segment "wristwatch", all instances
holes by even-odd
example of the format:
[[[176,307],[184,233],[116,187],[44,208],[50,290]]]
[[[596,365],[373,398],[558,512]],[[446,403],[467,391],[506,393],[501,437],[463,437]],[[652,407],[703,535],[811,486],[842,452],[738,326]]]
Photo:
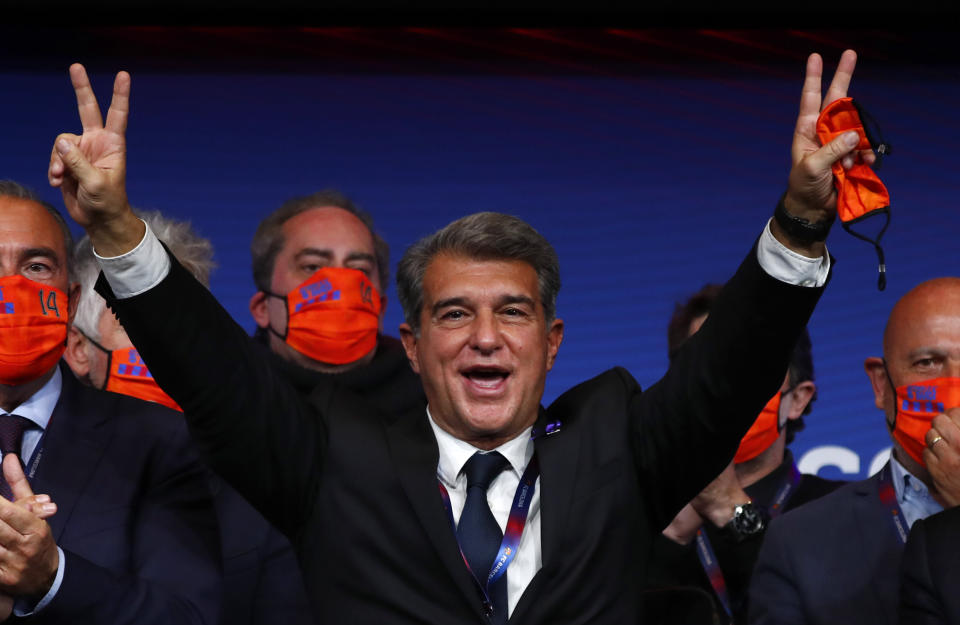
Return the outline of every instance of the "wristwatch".
[[[761,509],[749,501],[734,507],[734,517],[720,529],[722,533],[736,542],[741,542],[749,538],[761,534],[767,525],[767,520]]]

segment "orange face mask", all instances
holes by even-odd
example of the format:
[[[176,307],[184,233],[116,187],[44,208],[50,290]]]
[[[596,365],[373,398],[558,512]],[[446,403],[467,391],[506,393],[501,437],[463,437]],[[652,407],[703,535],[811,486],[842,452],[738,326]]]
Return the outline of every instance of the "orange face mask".
[[[65,293],[53,287],[30,280],[22,276],[7,276],[0,279],[0,385],[19,385],[37,379],[52,369],[58,362],[66,347],[68,316],[68,298]]]
[[[838,160],[832,168],[837,195],[837,211],[844,228],[852,235],[874,245],[878,255],[879,266],[878,289],[883,290],[886,285],[884,254],[879,242],[889,224],[890,214],[889,210],[890,200],[888,191],[870,166],[861,161],[855,161],[854,165],[846,171]],[[878,169],[883,156],[890,154],[890,146],[882,141],[870,116],[851,98],[841,98],[828,105],[821,113],[817,121],[816,130],[821,143],[825,145],[840,135],[849,131],[856,131],[860,138],[856,151],[873,150],[877,157],[873,167]],[[884,215],[886,220],[874,239],[852,230],[852,225],[875,215]],[[864,120],[872,122],[869,128],[864,124]]]
[[[741,440],[734,459],[735,465],[754,459],[769,448],[777,439],[780,433],[779,412],[781,400],[781,393],[777,392],[775,396],[769,400],[756,420]]]
[[[912,458],[922,466],[926,466],[923,457],[923,450],[926,446],[925,436],[931,427],[931,423],[934,417],[948,409],[960,406],[960,378],[945,377],[914,383],[896,388],[897,410],[892,434],[894,438]]]
[[[152,376],[135,348],[131,347],[109,350],[85,334],[84,335],[90,343],[108,355],[107,373],[102,390],[121,394],[161,404],[175,410],[182,412],[178,404],[161,389]]]
[[[361,270],[325,266],[285,296],[267,293],[267,295],[284,299],[287,307],[287,330],[285,337],[269,327],[269,329],[297,351],[316,361],[332,364],[344,364],[358,360],[373,350],[376,345],[381,307],[380,295],[369,279]]]

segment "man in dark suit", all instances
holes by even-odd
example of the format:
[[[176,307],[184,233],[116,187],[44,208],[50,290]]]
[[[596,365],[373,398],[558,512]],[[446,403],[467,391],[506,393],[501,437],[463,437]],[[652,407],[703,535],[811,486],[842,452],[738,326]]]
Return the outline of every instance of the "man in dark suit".
[[[324,622],[459,623],[623,623],[637,620],[637,592],[652,536],[729,461],[738,440],[782,378],[790,352],[826,281],[830,266],[822,240],[836,204],[829,168],[839,160],[851,166],[856,136],[844,136],[821,148],[812,131],[820,106],[821,59],[811,56],[793,151],[794,166],[782,207],[731,281],[701,332],[688,343],[664,378],[644,394],[628,372],[616,368],[567,392],[545,411],[538,404],[562,339],[563,324],[554,313],[560,273],[553,248],[527,224],[506,215],[483,213],[462,218],[407,250],[397,276],[406,321],[400,332],[410,363],[421,378],[430,408],[417,420],[382,413],[334,384],[317,386],[307,402],[257,356],[257,349],[208,292],[189,277],[127,208],[123,134],[128,113],[129,75],[119,73],[105,126],[81,66],[71,68],[85,133],[58,137],[50,169],[51,183],[63,189],[66,206],[91,237],[105,271],[98,285],[161,385],[179,402],[208,461],[293,539],[317,615]],[[844,55],[826,100],[844,96],[856,58],[851,51]],[[232,367],[215,371],[200,364],[212,353]],[[755,380],[754,393],[739,393],[739,379]],[[677,462],[692,469],[678,475]]]
[[[901,575],[899,625],[944,625],[960,623],[960,561],[960,508],[954,507],[916,522],[912,528],[904,551]]]
[[[663,589],[681,587],[697,587],[712,597],[718,622],[746,623],[748,608],[747,594],[750,578],[767,526],[776,516],[834,490],[843,483],[798,472],[788,445],[804,426],[803,417],[809,414],[816,391],[811,341],[805,328],[795,345],[781,386],[741,442],[732,463],[679,513],[655,541],[644,594],[644,613],[648,620],[663,623],[690,623],[701,606],[695,602],[677,603]],[[701,327],[721,290],[721,285],[709,284],[676,307],[668,327],[668,348],[671,360],[681,345]],[[735,518],[722,526],[715,525],[709,517],[714,510],[736,509]]]
[[[70,281],[70,233],[60,214],[14,182],[0,182],[0,292],[3,303],[0,336],[0,444],[4,449],[7,474],[22,461],[33,490],[50,494],[58,508],[49,523],[21,511],[2,498],[0,506],[0,593],[14,599],[13,613],[39,623],[194,623],[211,625],[216,622],[220,579],[215,516],[203,472],[189,443],[183,421],[159,405],[87,388],[77,383],[66,368],[58,364],[66,342],[68,324],[75,311],[78,287]]]
[[[305,625],[313,622],[296,559],[289,541],[266,521],[249,503],[217,476],[209,474],[209,482],[219,522],[223,565],[222,598],[220,604],[220,622],[224,625],[271,625],[279,622],[288,625]],[[76,313],[69,331],[64,359],[78,379],[92,386],[179,408],[158,386],[140,360],[124,330],[106,307],[106,302],[93,290],[99,271],[89,239],[85,237],[75,245],[73,257],[75,277],[80,286]],[[213,264],[213,245],[195,233],[188,223],[169,219],[155,211],[138,213],[191,274],[207,287]],[[179,419],[181,415],[172,413],[170,417]]]
[[[922,283],[903,296],[893,308],[884,333],[884,358],[866,358],[865,367],[875,395],[875,405],[883,411],[894,443],[890,460],[876,476],[841,488],[831,494],[787,514],[769,527],[751,583],[751,623],[896,623],[900,561],[911,524],[943,509],[943,504],[960,500],[955,471],[937,474],[938,454],[960,445],[960,431],[949,417],[938,412],[951,408],[949,379],[960,379],[960,279],[944,278]]]

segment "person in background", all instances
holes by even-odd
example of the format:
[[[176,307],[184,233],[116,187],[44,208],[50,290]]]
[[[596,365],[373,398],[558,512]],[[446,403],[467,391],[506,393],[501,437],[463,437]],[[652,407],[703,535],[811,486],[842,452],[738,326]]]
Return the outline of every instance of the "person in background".
[[[421,416],[426,402],[418,376],[410,368],[400,341],[380,331],[387,300],[385,292],[389,282],[389,246],[376,232],[372,217],[339,192],[328,190],[287,200],[260,223],[251,242],[253,276],[257,291],[250,299],[250,311],[257,325],[255,338],[270,348],[273,363],[297,389],[306,395],[326,379],[359,394],[387,414]]]
[[[803,418],[810,413],[816,394],[811,341],[805,328],[792,351],[789,367],[779,390],[770,400],[742,440],[731,465],[678,514],[655,542],[644,597],[646,615],[657,621],[687,622],[690,609],[700,609],[700,603],[675,602],[676,590],[666,593],[663,589],[696,588],[712,598],[713,612],[718,622],[746,623],[749,580],[766,530],[770,522],[782,513],[835,490],[842,483],[800,473],[787,446],[804,426]],[[700,328],[722,289],[722,285],[708,284],[676,307],[668,326],[668,353],[671,361],[681,345]],[[734,510],[734,518],[721,528],[708,521],[707,510],[724,505]]]
[[[960,278],[941,278],[920,283],[901,298],[892,309],[883,336],[883,357],[870,357],[864,361],[878,410],[882,410],[894,447],[889,461],[877,474],[865,480],[849,484],[786,515],[770,527],[760,553],[750,589],[750,622],[763,624],[896,623],[901,559],[911,525],[960,501],[960,482],[955,461],[947,471],[939,456],[960,449],[960,433],[950,418],[942,413],[960,405]]]
[[[72,236],[59,211],[16,182],[2,181],[0,185],[0,445],[4,454],[4,497],[0,502],[0,594],[13,599],[12,614],[45,623],[213,625],[217,622],[221,579],[216,518],[205,475],[179,415],[158,404],[89,388],[77,382],[61,361],[81,290],[74,278],[71,258]],[[8,502],[15,486],[49,494],[58,507],[48,522]]]

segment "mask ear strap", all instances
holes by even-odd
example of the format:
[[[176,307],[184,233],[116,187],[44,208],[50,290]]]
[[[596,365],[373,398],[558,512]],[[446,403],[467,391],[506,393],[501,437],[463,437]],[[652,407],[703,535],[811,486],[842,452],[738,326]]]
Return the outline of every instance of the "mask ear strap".
[[[284,300],[284,308],[286,316],[286,332],[282,335],[273,329],[272,324],[268,323],[267,330],[281,340],[286,341],[289,330],[290,313],[289,310],[289,303],[286,295],[280,295],[269,291],[264,290],[262,291],[266,296]]]
[[[897,415],[896,404],[896,388],[889,373],[884,357],[881,360],[883,364],[884,371],[889,384],[894,394],[895,401],[895,405],[894,420],[892,424],[887,422],[888,427],[892,433],[895,428]]]
[[[850,221],[842,224],[844,229],[850,234],[855,237],[873,245],[876,251],[878,258],[878,290],[883,291],[886,286],[886,277],[885,256],[880,241],[890,223],[890,215],[889,206],[872,211],[867,214]],[[884,214],[886,217],[884,224],[874,239],[860,233],[855,232],[850,226],[868,217],[871,217],[877,214]]]
[[[777,431],[779,435],[786,426],[788,419],[783,419],[783,423],[781,425],[781,412],[783,408],[783,397],[791,393],[796,387],[794,386],[780,392],[780,401],[778,407],[776,425],[777,423]]]
[[[91,337],[78,326],[74,325],[73,327],[89,342],[107,355],[107,370],[103,385],[98,390],[105,390],[109,380],[111,370],[113,353]]]

